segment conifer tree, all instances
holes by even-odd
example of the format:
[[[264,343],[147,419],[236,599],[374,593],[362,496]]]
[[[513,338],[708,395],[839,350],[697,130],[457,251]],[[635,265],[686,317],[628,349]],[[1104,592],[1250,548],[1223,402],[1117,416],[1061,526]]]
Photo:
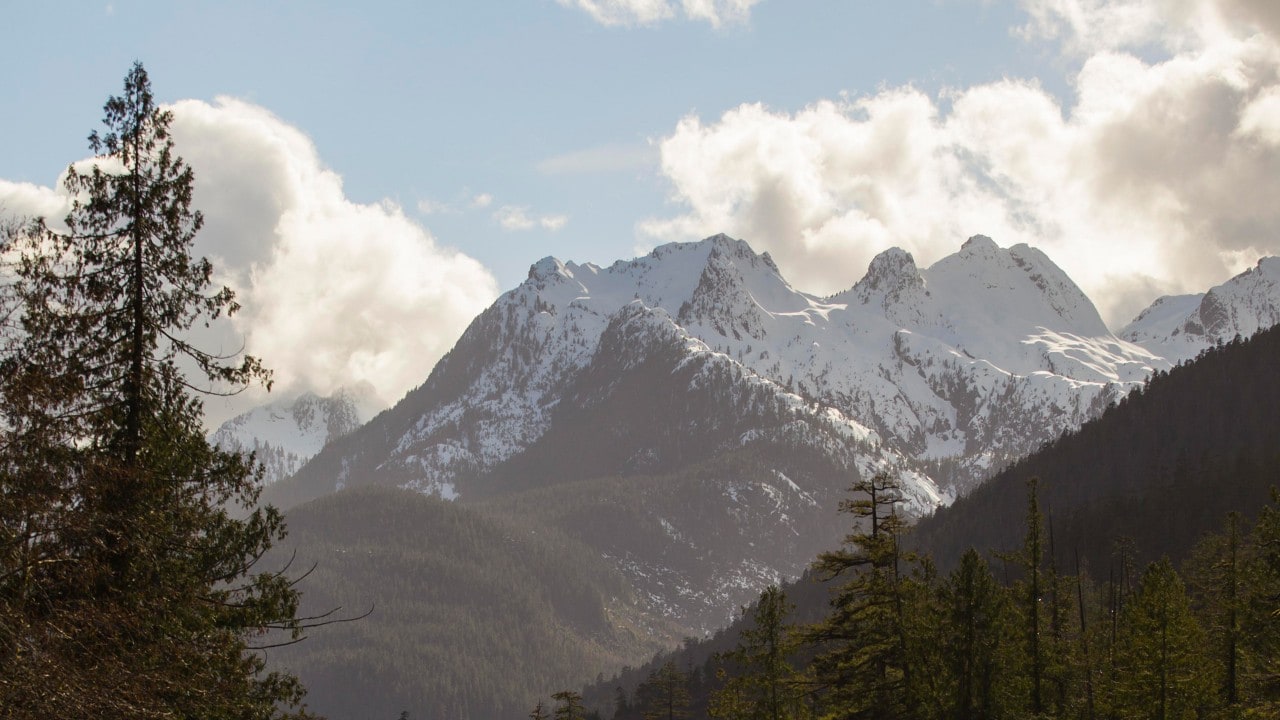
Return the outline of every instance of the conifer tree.
[[[1167,558],[1149,566],[1143,574],[1136,594],[1125,610],[1126,621],[1117,651],[1118,672],[1112,709],[1119,717],[1140,717],[1155,720],[1171,720],[1203,714],[1212,704],[1212,660],[1204,651],[1205,641],[1203,632],[1193,616],[1184,585]]]
[[[1280,716],[1280,491],[1272,488],[1271,502],[1262,509],[1248,539],[1249,550],[1245,568],[1242,629],[1244,666],[1241,672],[1242,691],[1259,717]]]
[[[552,699],[556,700],[558,704],[554,712],[554,720],[584,720],[585,712],[581,695],[575,691],[563,690],[552,695]],[[540,702],[534,712],[542,711]]]
[[[789,658],[795,647],[795,641],[785,617],[794,609],[782,589],[771,585],[761,595],[753,611],[751,626],[743,629],[736,649],[722,656],[722,660],[732,664],[739,674],[728,679],[724,686],[712,696],[710,713],[713,717],[730,718],[749,718],[763,720],[780,720],[803,717],[804,707],[798,675]]]
[[[951,688],[946,717],[965,718],[983,718],[1002,717],[1011,709],[1007,688],[1011,654],[1011,636],[1007,600],[1003,590],[994,579],[986,562],[975,550],[970,549],[963,555],[959,566],[941,588],[941,601],[946,613],[943,639],[947,668],[946,679]]]
[[[690,698],[687,685],[687,677],[677,666],[674,660],[668,660],[650,675],[648,679],[637,688],[637,703],[645,720],[674,720],[688,718]]]
[[[1043,643],[1044,617],[1042,611],[1042,604],[1045,587],[1043,578],[1044,544],[1043,517],[1039,510],[1038,491],[1038,478],[1032,478],[1028,483],[1028,503],[1025,541],[1020,553],[1015,556],[1022,568],[1024,574],[1022,583],[1015,592],[1023,615],[1023,635],[1027,660],[1027,670],[1029,685],[1028,711],[1033,714],[1042,714],[1046,708],[1045,696],[1046,650]]]
[[[841,510],[855,516],[855,531],[845,538],[845,548],[821,554],[814,567],[823,579],[847,578],[831,599],[832,611],[828,618],[805,632],[806,641],[816,646],[817,654],[811,666],[819,689],[825,692],[824,704],[827,711],[842,717],[898,718],[911,716],[920,694],[914,691],[911,663],[908,654],[908,633],[906,613],[908,586],[902,570],[903,561],[912,562],[901,550],[900,541],[907,524],[895,509],[901,501],[900,486],[894,477],[883,473],[853,484],[853,497],[841,502]]]
[[[146,71],[136,63],[125,79],[124,93],[105,103],[104,132],[90,135],[93,165],[68,169],[64,186],[75,200],[62,231],[39,219],[21,232],[10,252],[18,257],[9,291],[20,322],[6,337],[0,363],[0,601],[0,704],[15,717],[271,717],[300,700],[301,688],[293,677],[263,673],[263,659],[250,651],[252,642],[274,627],[297,638],[297,595],[285,576],[254,569],[255,562],[284,531],[280,515],[273,509],[253,509],[258,493],[248,458],[219,451],[205,442],[200,402],[194,390],[232,390],[270,378],[255,358],[210,354],[189,343],[187,331],[237,309],[229,289],[211,289],[212,266],[189,253],[202,218],[190,208],[193,174],[172,149],[169,113],[155,105]]]
[[[1196,547],[1186,568],[1195,595],[1197,614],[1210,642],[1211,653],[1222,672],[1218,684],[1220,701],[1232,715],[1239,707],[1241,699],[1241,680],[1245,642],[1243,626],[1245,612],[1244,569],[1244,549],[1239,525],[1241,517],[1236,513],[1229,513],[1226,533],[1206,536]]]

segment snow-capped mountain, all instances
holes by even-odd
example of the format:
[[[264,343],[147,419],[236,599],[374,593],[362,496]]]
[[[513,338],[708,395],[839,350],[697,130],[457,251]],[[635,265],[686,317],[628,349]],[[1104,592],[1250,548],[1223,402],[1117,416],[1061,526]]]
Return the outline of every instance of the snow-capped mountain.
[[[663,352],[673,357],[674,369],[697,364],[704,374],[687,380],[695,386],[717,367],[816,425],[838,428],[843,437],[861,443],[854,466],[900,465],[920,470],[911,485],[919,513],[963,490],[990,467],[1020,455],[1090,417],[1168,362],[1109,333],[1089,299],[1042,252],[1021,244],[1004,250],[983,235],[969,239],[958,252],[921,271],[908,253],[893,249],[875,258],[865,276],[845,292],[823,299],[793,289],[767,254],[756,255],[746,243],[718,235],[700,242],[665,245],[647,256],[605,268],[547,258],[532,266],[527,280],[480,315],[433,374],[360,443],[335,447],[327,460],[338,464],[306,474],[326,492],[345,482],[392,482],[447,496],[466,495],[472,478],[486,476],[530,450],[578,405],[601,402],[600,396],[572,390],[607,367],[615,374]],[[620,466],[600,472],[637,472],[671,466],[654,447],[630,447]],[[754,440],[765,428],[741,427],[739,435],[719,441],[719,449]],[[607,393],[617,377],[597,381],[597,393]],[[654,418],[654,422],[679,424],[680,418]],[[686,427],[692,444],[699,431]]]
[[[1256,266],[1211,289],[1204,294],[1161,297],[1119,332],[1120,336],[1176,363],[1195,358],[1201,351],[1239,336],[1247,338],[1280,322],[1280,257],[1267,257],[1259,260]]]
[[[321,397],[309,392],[292,399],[263,405],[228,420],[209,436],[209,441],[221,449],[240,452],[255,452],[257,461],[264,467],[264,483],[270,484],[293,474],[328,443],[353,431],[369,419],[384,405],[370,385],[364,384],[353,388],[341,388],[331,396]]]
[[[267,489],[269,500],[285,507],[355,484],[388,484],[495,507],[545,524],[617,563],[655,613],[695,633],[715,628],[764,584],[799,574],[815,554],[838,543],[848,522],[834,511],[853,478],[888,469],[902,480],[906,511],[922,515],[962,494],[989,471],[1078,426],[1172,363],[1159,353],[1112,334],[1082,291],[1040,251],[1022,244],[1002,249],[983,235],[971,238],[955,253],[922,270],[903,250],[885,250],[847,291],[821,298],[793,289],[769,256],[723,235],[657,248],[647,256],[602,267],[547,258],[531,266],[527,279],[480,314],[423,384],[357,431],[332,441],[295,475]],[[1250,318],[1261,327],[1280,293],[1260,282],[1272,269],[1265,261],[1253,278],[1242,276],[1209,294],[1222,299],[1216,306],[1202,298],[1166,299],[1143,317],[1144,340],[1195,322],[1232,335]]]

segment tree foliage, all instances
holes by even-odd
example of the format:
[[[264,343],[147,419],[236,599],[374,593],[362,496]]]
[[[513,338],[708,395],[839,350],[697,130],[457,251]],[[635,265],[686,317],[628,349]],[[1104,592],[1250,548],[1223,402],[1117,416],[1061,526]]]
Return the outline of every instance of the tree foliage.
[[[69,167],[64,186],[75,201],[61,229],[40,218],[17,233],[9,250],[13,283],[4,289],[17,321],[6,326],[0,370],[0,640],[0,706],[16,717],[272,717],[301,700],[302,688],[290,676],[266,672],[251,643],[273,628],[298,636],[297,596],[286,576],[256,570],[255,562],[284,531],[280,515],[271,508],[254,509],[258,491],[249,458],[216,450],[205,442],[199,391],[235,391],[250,382],[269,382],[269,375],[253,357],[209,354],[189,342],[189,330],[237,310],[231,290],[211,288],[212,265],[190,253],[202,216],[191,208],[192,172],[173,152],[169,113],[156,106],[146,71],[136,63],[125,79],[124,92],[105,103],[103,132],[90,134],[91,165]]]
[[[711,698],[709,716],[731,720],[788,720],[804,717],[806,710],[804,700],[806,686],[790,660],[798,645],[794,631],[787,619],[793,607],[779,586],[770,586],[761,595],[751,615],[751,626],[742,630],[738,646],[732,651],[721,656],[721,661],[731,665],[737,670]]]
[[[738,648],[730,654],[709,703],[715,717],[918,718],[922,720],[1129,718],[1276,718],[1277,702],[1277,642],[1280,637],[1280,493],[1255,514],[1259,521],[1247,532],[1235,514],[1225,517],[1223,534],[1205,539],[1184,571],[1194,580],[1190,591],[1167,557],[1135,572],[1129,542],[1117,542],[1116,566],[1105,583],[1095,583],[1085,572],[1069,578],[1052,563],[1054,539],[1052,516],[1041,513],[1035,483],[1029,483],[1021,548],[995,554],[1003,561],[1003,580],[976,549],[967,551],[949,576],[936,577],[927,558],[911,558],[890,541],[907,530],[893,522],[893,478],[881,475],[854,486],[855,495],[843,506],[861,519],[845,548],[824,555],[815,563],[815,575],[834,586],[826,616],[793,636],[802,640],[777,654],[770,650],[778,628],[781,591],[766,591],[752,616],[738,627]],[[770,688],[795,688],[798,678],[806,689],[804,704],[769,704]],[[893,573],[894,558],[913,571]]]

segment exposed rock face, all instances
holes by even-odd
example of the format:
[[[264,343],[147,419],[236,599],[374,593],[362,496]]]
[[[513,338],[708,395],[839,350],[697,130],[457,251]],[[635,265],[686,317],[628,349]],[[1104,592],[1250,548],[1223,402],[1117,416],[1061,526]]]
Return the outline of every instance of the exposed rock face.
[[[1203,350],[1231,340],[1237,336],[1247,338],[1280,322],[1280,258],[1268,257],[1262,259],[1252,268],[1201,295],[1167,296],[1157,300],[1119,333],[1122,338],[1141,345],[1175,363],[1195,358]]]

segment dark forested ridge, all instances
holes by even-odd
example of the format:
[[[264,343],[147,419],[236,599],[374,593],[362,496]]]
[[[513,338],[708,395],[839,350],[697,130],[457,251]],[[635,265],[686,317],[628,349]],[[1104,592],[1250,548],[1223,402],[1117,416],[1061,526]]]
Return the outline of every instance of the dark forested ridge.
[[[1017,546],[1021,530],[1008,520],[1019,515],[1023,500],[1022,486],[1031,476],[1040,478],[1046,515],[1052,520],[1059,563],[1069,566],[1077,553],[1097,572],[1106,573],[1117,537],[1130,537],[1136,560],[1145,563],[1166,554],[1176,560],[1184,558],[1201,533],[1219,527],[1226,512],[1239,511],[1251,518],[1267,499],[1269,488],[1280,482],[1280,333],[1280,326],[1204,353],[1197,361],[1154,376],[1143,391],[1136,391],[1099,417],[996,475],[966,497],[918,524],[912,543],[933,555],[942,567],[952,567],[966,548],[1000,549]]]

